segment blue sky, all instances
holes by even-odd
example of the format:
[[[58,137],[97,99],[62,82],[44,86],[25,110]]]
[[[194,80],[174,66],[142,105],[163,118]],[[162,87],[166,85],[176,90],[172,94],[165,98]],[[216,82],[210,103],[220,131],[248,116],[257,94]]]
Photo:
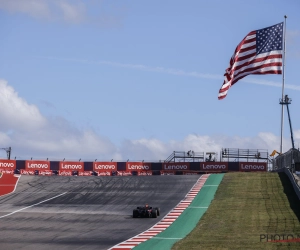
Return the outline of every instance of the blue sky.
[[[106,160],[157,160],[164,159],[175,150],[184,151],[193,150],[197,152],[218,151],[223,147],[280,150],[280,124],[281,110],[280,106],[282,75],[248,76],[233,86],[224,100],[218,101],[218,92],[223,82],[223,75],[236,46],[250,31],[270,26],[282,22],[287,15],[285,94],[293,99],[290,109],[296,147],[300,142],[300,118],[297,113],[300,102],[300,82],[297,76],[300,66],[300,4],[299,0],[277,1],[202,1],[198,0],[184,1],[153,1],[39,0],[0,0],[0,117],[0,147],[12,146],[12,156],[18,159],[35,158],[65,159]],[[291,147],[287,115],[285,109],[284,142],[284,152]],[[6,153],[2,150],[0,157],[5,157]]]

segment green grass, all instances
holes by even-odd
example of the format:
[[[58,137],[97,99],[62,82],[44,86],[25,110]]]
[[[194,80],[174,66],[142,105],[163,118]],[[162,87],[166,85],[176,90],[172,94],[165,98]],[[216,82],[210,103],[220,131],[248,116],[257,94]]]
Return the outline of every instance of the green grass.
[[[266,242],[266,240],[260,240],[261,235],[287,234],[291,234],[296,237],[300,234],[300,202],[293,189],[288,177],[283,173],[226,173],[209,208],[197,225],[197,227],[184,239],[176,243],[172,248],[174,250],[189,249],[295,249],[300,249],[300,242]]]

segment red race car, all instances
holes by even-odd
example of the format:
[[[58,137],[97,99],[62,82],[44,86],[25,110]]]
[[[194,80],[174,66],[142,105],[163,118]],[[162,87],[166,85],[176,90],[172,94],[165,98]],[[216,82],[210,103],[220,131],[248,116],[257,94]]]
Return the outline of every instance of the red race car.
[[[139,218],[137,217],[144,218],[158,218],[156,217],[160,215],[160,209],[157,207],[153,208],[147,204],[144,206],[138,207],[135,209],[133,209],[133,218]]]

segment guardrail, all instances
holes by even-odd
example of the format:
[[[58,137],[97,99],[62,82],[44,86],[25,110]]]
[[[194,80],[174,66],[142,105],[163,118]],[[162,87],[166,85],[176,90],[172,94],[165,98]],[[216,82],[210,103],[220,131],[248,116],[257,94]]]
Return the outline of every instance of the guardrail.
[[[190,151],[187,152],[183,151],[173,151],[173,152],[164,162],[168,163],[173,162],[200,162],[204,161],[204,152],[195,152],[190,150]]]
[[[300,200],[300,188],[295,177],[288,168],[284,167],[286,168],[281,168],[273,171],[276,172],[283,172],[287,175],[290,180],[297,195],[299,200]]]

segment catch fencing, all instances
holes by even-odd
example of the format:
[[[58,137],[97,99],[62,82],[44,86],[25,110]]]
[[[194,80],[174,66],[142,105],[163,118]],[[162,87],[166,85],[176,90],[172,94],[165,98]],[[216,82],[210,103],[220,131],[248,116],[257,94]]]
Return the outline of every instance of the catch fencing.
[[[283,172],[288,176],[299,199],[300,199],[300,188],[297,179],[297,175],[295,175],[300,173],[300,151],[297,149],[291,148],[290,150],[285,153],[281,154],[274,159],[273,162],[273,171],[278,172]]]
[[[290,150],[282,154],[281,154],[274,159],[273,160],[273,170],[277,170],[279,169],[286,168],[291,169],[292,172],[299,171],[300,171],[300,151],[296,149],[291,148]]]

